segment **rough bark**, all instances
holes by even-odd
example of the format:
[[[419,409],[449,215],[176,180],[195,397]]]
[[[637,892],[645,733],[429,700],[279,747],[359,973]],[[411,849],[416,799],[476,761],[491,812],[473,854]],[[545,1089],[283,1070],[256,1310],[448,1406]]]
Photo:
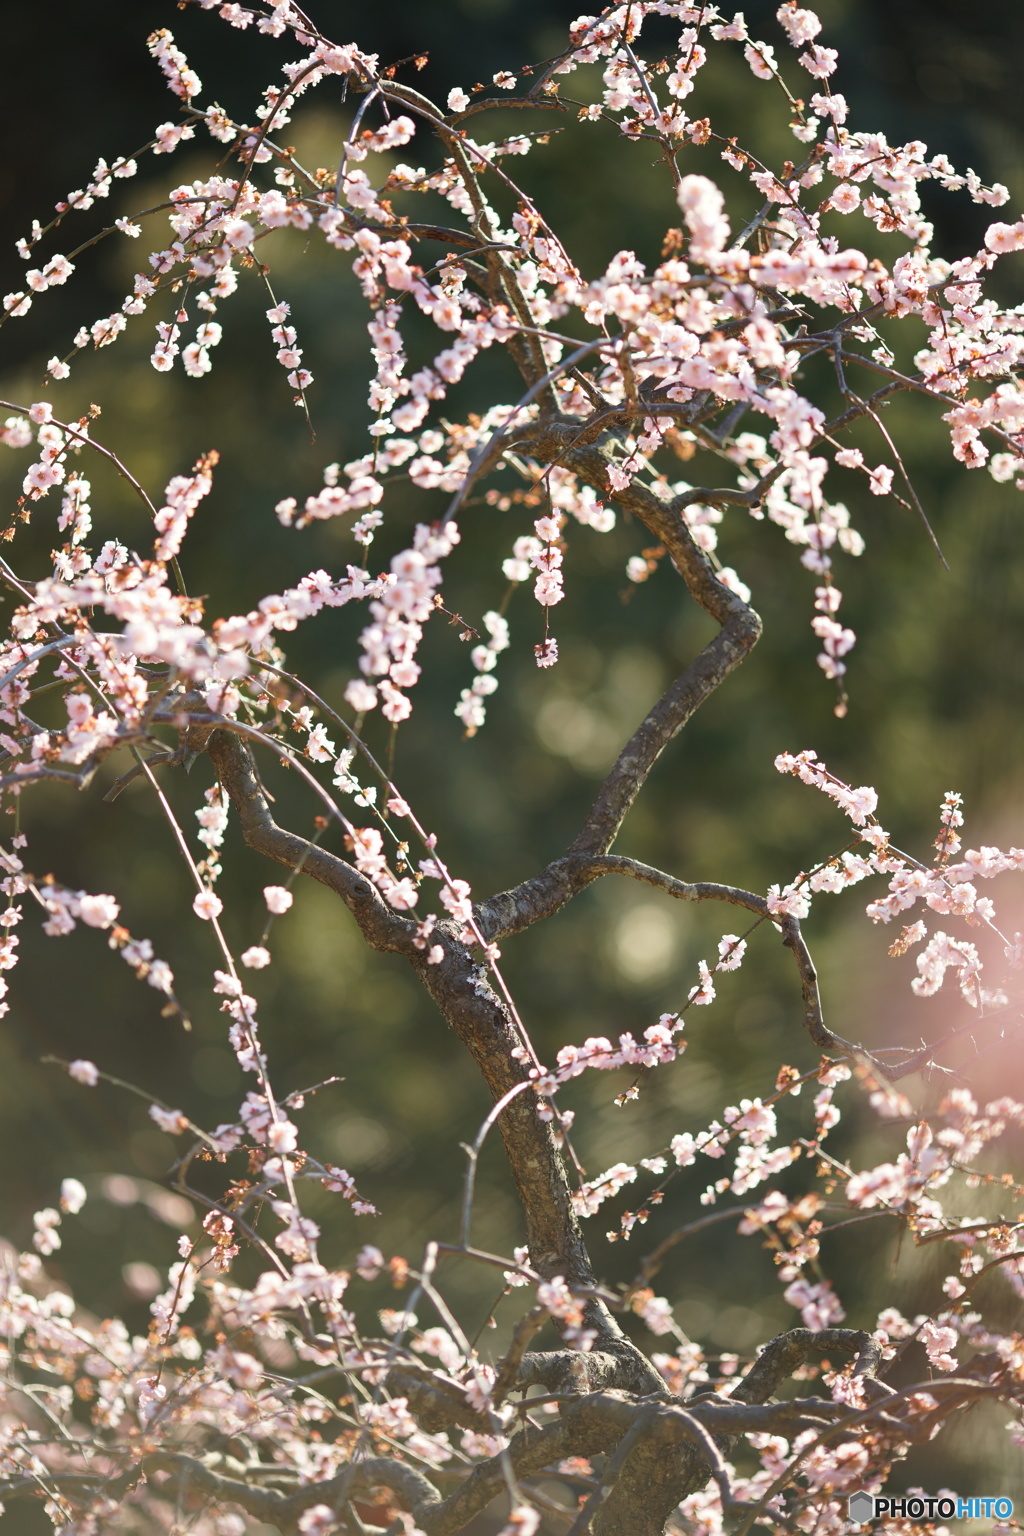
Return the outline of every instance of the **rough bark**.
[[[415,924],[391,911],[377,890],[344,860],[279,827],[274,820],[246,744],[226,729],[213,732],[207,747],[221,781],[236,806],[245,839],[255,850],[292,868],[298,866],[336,892],[348,906],[368,942],[377,950],[403,952],[447,1023],[473,1056],[494,1103],[528,1078],[527,1067],[511,1053],[523,1044],[510,1012],[460,938],[460,926],[449,921],[438,924],[432,937],[445,950],[442,962],[432,966],[412,942]],[[529,1087],[509,1102],[497,1121],[524,1214],[531,1264],[545,1278],[561,1275],[571,1287],[594,1288],[595,1277],[572,1202],[565,1167],[549,1124],[539,1118],[537,1094]],[[593,1362],[580,1368],[577,1383],[591,1370],[635,1391],[658,1390],[664,1383],[643,1354],[626,1338],[603,1302],[594,1297],[586,1302],[585,1323],[598,1331],[599,1343]]]

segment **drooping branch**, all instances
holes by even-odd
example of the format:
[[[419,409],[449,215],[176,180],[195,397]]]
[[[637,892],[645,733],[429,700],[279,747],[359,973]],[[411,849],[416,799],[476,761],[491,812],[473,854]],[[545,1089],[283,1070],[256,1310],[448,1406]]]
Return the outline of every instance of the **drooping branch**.
[[[337,893],[352,913],[368,942],[377,950],[409,952],[415,924],[389,907],[376,887],[346,861],[302,837],[277,826],[247,745],[228,729],[214,730],[205,744],[221,783],[236,807],[246,843],[256,851],[291,869],[299,868]]]
[[[685,882],[637,860],[615,855],[576,855],[569,853],[510,891],[498,893],[476,906],[475,913],[482,932],[493,941],[523,930],[541,918],[553,915],[570,899],[602,875],[616,873],[653,885],[675,898],[689,902],[719,901],[745,908],[764,920],[771,919],[766,898],[740,888],[713,882]],[[783,944],[793,952],[801,985],[805,1024],[814,1043],[825,1050],[848,1045],[824,1026],[816,971],[797,919],[788,915],[778,922]]]
[[[851,1043],[824,1027],[816,970],[801,932],[799,920],[790,914],[781,921],[783,944],[792,951],[798,970],[807,1025],[812,1041],[824,1049],[840,1047],[850,1047]]]
[[[617,493],[619,503],[639,518],[668,550],[690,593],[720,625],[719,632],[656,703],[621,752],[567,856],[531,881],[483,907],[486,934],[514,931],[551,912],[600,873],[616,871],[644,878],[690,900],[725,899],[767,916],[763,899],[730,887],[689,887],[645,866],[636,867],[608,858],[608,849],[659,755],[700,705],[748,653],[760,634],[760,620],[752,608],[720,582],[692,538],[683,514],[688,496],[665,505],[641,486]],[[496,1103],[526,1079],[526,1072],[516,1053],[522,1044],[512,1015],[470,957],[454,924],[440,924],[436,932],[445,956],[436,967],[410,947],[408,922],[393,915],[376,891],[342,860],[322,854],[308,870],[340,893],[374,948],[403,949],[450,1026],[471,1052]],[[593,1285],[593,1271],[572,1205],[564,1167],[549,1126],[538,1117],[535,1093],[528,1090],[510,1099],[498,1121],[526,1219],[530,1259],[539,1273],[583,1287]],[[211,737],[211,752],[226,789],[238,807],[249,844],[293,868],[307,855],[308,843],[276,827],[246,748],[225,731]],[[660,1389],[661,1381],[640,1351],[627,1340],[601,1302],[592,1298],[586,1306],[588,1324],[596,1328],[601,1348],[586,1365],[577,1357],[570,1362],[576,1388],[609,1382],[641,1392]],[[544,425],[530,441],[528,450],[544,461],[561,460],[604,493],[609,493],[608,469],[618,440],[584,444],[573,427]],[[795,927],[786,936],[801,965],[806,1015],[812,1035],[822,1045],[835,1043],[822,1024],[811,962]]]
[[[523,1043],[509,1008],[494,990],[462,941],[460,925],[450,921],[438,922],[431,939],[443,949],[443,959],[435,965],[411,942],[415,924],[391,911],[375,887],[343,860],[276,825],[247,746],[227,729],[214,730],[206,745],[222,783],[236,807],[247,843],[259,852],[293,869],[299,867],[341,895],[373,949],[407,954],[418,977],[450,1027],[472,1055],[495,1103],[528,1079],[528,1070],[516,1053]],[[550,1125],[539,1117],[536,1091],[529,1087],[511,1099],[497,1121],[525,1216],[528,1249],[535,1270],[547,1279],[560,1274],[570,1286],[593,1288],[595,1277],[571,1197],[565,1169]],[[589,1368],[633,1391],[659,1390],[664,1383],[641,1351],[627,1339],[601,1300],[592,1297],[585,1304],[586,1325],[596,1330],[600,1344]]]
[[[623,821],[660,754],[700,706],[747,656],[761,634],[761,620],[753,608],[720,580],[694,540],[684,516],[686,506],[699,502],[750,503],[751,493],[694,489],[663,503],[647,487],[634,483],[624,490],[612,489],[607,471],[621,440],[615,432],[588,443],[588,429],[545,422],[527,437],[527,450],[542,462],[563,463],[640,520],[666,549],[693,598],[721,626],[718,632],[656,702],[621,751],[605,779],[579,833],[567,851],[534,876],[478,905],[476,914],[482,930],[493,940],[521,930],[552,914],[602,873],[623,873],[661,888],[687,901],[724,900],[768,917],[766,899],[734,887],[708,882],[689,884],[636,861],[607,855]],[[792,950],[800,978],[805,1021],[813,1042],[825,1049],[847,1044],[824,1026],[815,968],[796,919],[788,916],[780,925],[784,944]]]
[[[718,632],[655,703],[623,748],[598,791],[598,796],[568,851],[569,855],[606,855],[629,810],[662,751],[703,703],[747,656],[761,634],[761,620],[753,608],[719,580],[693,538],[682,514],[698,494],[712,500],[715,492],[690,493],[663,503],[644,486],[634,484],[624,490],[613,490],[607,475],[620,439],[611,433],[596,443],[581,442],[586,430],[558,423],[540,425],[527,439],[526,450],[542,462],[563,464],[640,520],[666,549],[693,598],[720,626]],[[539,917],[549,911],[549,870],[511,892],[521,928],[529,924],[534,903]]]
[[[495,239],[495,222],[480,185],[480,169],[494,169],[486,162],[481,166],[462,136],[426,96],[406,85],[389,80],[380,84],[381,95],[410,109],[430,124],[458,167],[472,207],[471,228],[486,249],[486,259],[493,286],[492,296],[508,303],[524,330],[523,336],[512,342],[510,351],[527,383],[531,384],[545,374],[546,366],[542,349],[536,336],[528,333],[533,324],[533,315],[509,257]]]
[[[604,874],[621,874],[657,887],[675,898],[689,902],[721,901],[743,907],[762,917],[769,916],[765,898],[739,888],[711,882],[687,883],[642,862],[624,856],[568,853],[550,864],[541,872],[508,891],[498,893],[477,905],[475,912],[483,932],[490,939],[496,941],[523,930],[538,920],[552,916],[574,896]]]

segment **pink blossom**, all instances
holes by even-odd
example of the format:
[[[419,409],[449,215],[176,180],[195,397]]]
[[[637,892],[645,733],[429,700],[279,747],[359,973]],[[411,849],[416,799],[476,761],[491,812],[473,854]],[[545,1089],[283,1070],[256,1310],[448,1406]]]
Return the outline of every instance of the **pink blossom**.
[[[377,690],[361,679],[353,679],[346,687],[344,695],[346,701],[359,713],[364,713],[375,707],[378,701]]]
[[[790,886],[781,889],[776,884],[768,888],[767,899],[768,910],[773,917],[780,918],[788,915],[801,919],[807,916],[810,909],[810,896],[807,890]]]
[[[268,910],[275,915],[282,915],[291,908],[294,899],[291,891],[281,886],[270,885],[265,887],[263,893]]]
[[[337,754],[337,749],[335,745],[326,734],[326,727],[322,724],[318,724],[311,729],[307,742],[306,751],[308,756],[315,761],[322,762],[333,760]]]
[[[33,1218],[35,1229],[33,1237],[33,1245],[39,1253],[48,1256],[61,1247],[61,1238],[57,1230],[61,1220],[60,1214],[55,1208],[45,1208],[34,1213]]]
[[[742,963],[748,942],[733,934],[726,934],[718,941],[719,959],[715,969],[719,971],[726,971],[738,969]]]
[[[784,1292],[784,1297],[789,1304],[799,1308],[805,1326],[811,1329],[820,1330],[833,1326],[843,1320],[846,1314],[828,1281],[812,1284],[802,1277],[789,1285]]]
[[[955,1328],[941,1325],[929,1319],[921,1325],[919,1336],[925,1347],[929,1362],[936,1369],[947,1372],[956,1371],[958,1363],[951,1352],[955,1348],[958,1341],[958,1335]]]
[[[472,918],[471,886],[465,881],[457,878],[445,882],[439,894],[440,903],[457,919],[467,924]]]
[[[753,73],[759,78],[767,80],[773,78],[775,71],[774,51],[771,45],[760,42],[749,42],[744,49],[744,55]]]
[[[742,1099],[740,1105],[739,1113],[735,1110],[726,1110],[723,1118],[741,1132],[752,1145],[761,1145],[776,1135],[776,1118],[773,1108],[763,1105],[760,1099]]]
[[[341,1528],[334,1511],[327,1504],[315,1504],[303,1511],[298,1520],[298,1528],[303,1536],[328,1536]]]
[[[691,990],[688,999],[689,1003],[695,1006],[709,1005],[714,999],[716,994],[710,970],[706,963],[703,959],[698,962],[699,984]]]
[[[998,255],[1024,249],[1024,218],[1013,225],[997,222],[989,226],[985,236],[985,246]]]
[[[288,1119],[279,1119],[269,1126],[266,1137],[267,1143],[275,1153],[281,1154],[295,1151],[298,1143],[298,1136],[297,1129]]]
[[[32,434],[29,422],[25,417],[12,416],[7,418],[3,426],[0,430],[0,441],[12,448],[26,447],[32,442]]]
[[[826,79],[835,71],[838,57],[836,50],[820,46],[812,43],[805,53],[800,56],[799,61],[812,76],[819,79]]]
[[[384,1266],[384,1258],[379,1248],[367,1243],[358,1253],[355,1265],[357,1273],[365,1280],[370,1281],[376,1278]]]
[[[74,1178],[66,1178],[62,1181],[61,1188],[60,1204],[63,1211],[76,1215],[82,1208],[86,1202],[87,1194],[85,1187],[80,1181]]]
[[[110,927],[117,919],[120,907],[111,895],[83,895],[79,902],[79,915],[82,921],[89,926],[100,928]]]
[[[821,22],[817,15],[811,10],[796,7],[795,0],[789,0],[780,5],[776,13],[778,20],[785,30],[792,45],[798,47],[812,40],[821,31]]]
[[[677,190],[677,199],[691,236],[691,252],[698,261],[711,261],[723,247],[729,235],[729,224],[723,213],[724,199],[718,187],[706,177],[691,174],[683,177]]]
[[[179,1134],[189,1127],[185,1116],[177,1109],[167,1110],[156,1104],[152,1104],[149,1109],[149,1114],[160,1130],[170,1134]]]
[[[197,893],[192,904],[194,913],[204,920],[211,920],[219,916],[223,909],[223,903],[216,893],[207,888]]]
[[[97,1067],[91,1061],[84,1059],[76,1059],[70,1063],[68,1069],[69,1075],[76,1081],[91,1087],[96,1085],[99,1075]]]
[[[859,189],[848,183],[844,183],[835,188],[831,194],[829,200],[830,207],[843,214],[850,214],[860,206],[861,196]],[[837,454],[837,463],[840,458]]]

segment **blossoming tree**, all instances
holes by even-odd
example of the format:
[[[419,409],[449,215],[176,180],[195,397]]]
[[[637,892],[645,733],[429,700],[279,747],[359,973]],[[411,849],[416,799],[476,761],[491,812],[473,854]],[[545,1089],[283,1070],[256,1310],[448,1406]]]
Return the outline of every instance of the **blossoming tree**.
[[[842,622],[836,555],[860,556],[864,543],[827,484],[833,463],[863,473],[869,491],[922,511],[882,412],[890,396],[910,390],[942,414],[958,462],[1005,482],[1024,472],[1024,316],[989,297],[985,285],[1003,253],[1024,249],[1024,222],[990,222],[982,247],[951,262],[934,255],[918,189],[927,181],[998,208],[1009,196],[914,142],[899,147],[851,126],[815,13],[784,0],[773,43],[703,3],[633,0],[578,19],[557,57],[431,102],[395,66],[324,36],[296,4],[194,2],[233,27],[291,39],[297,55],[247,122],[211,103],[168,30],[148,42],[180,109],[135,156],[105,163],[20,245],[25,282],[3,302],[10,323],[72,277],[75,217],[181,144],[211,136],[221,166],[103,232],[114,239],[170,223],[118,311],[82,328],[48,374],[63,381],[83,348],[111,346],[129,326],[156,325],[155,370],[210,371],[229,300],[241,283],[263,284],[284,389],[304,411],[316,387],[260,244],[270,230],[325,242],[352,271],[368,306],[370,427],[364,454],[275,507],[296,538],[316,519],[347,519],[363,557],[229,614],[188,592],[178,555],[218,464],[212,451],[154,495],[102,440],[94,415],[65,420],[49,393],[7,405],[4,444],[30,456],[0,569],[10,614],[1,656],[4,972],[16,965],[19,921],[39,916],[55,942],[79,924],[98,931],[172,1014],[183,1010],[171,969],[113,899],[32,872],[33,785],[49,781],[90,795],[107,760],[120,760],[107,799],[142,777],[168,820],[221,957],[211,986],[249,1088],[233,1123],[201,1127],[182,1109],[154,1101],[148,1112],[183,1148],[171,1178],[204,1214],[178,1244],[144,1338],[92,1314],[45,1270],[86,1191],[74,1178],[36,1218],[32,1250],[6,1249],[0,1276],[0,1498],[42,1500],[55,1529],[242,1532],[461,1531],[498,1498],[506,1536],[540,1529],[619,1536],[753,1530],[843,1531],[849,1493],[881,1488],[893,1462],[983,1402],[999,1404],[1020,1444],[1024,1341],[983,1310],[1002,1287],[1024,1292],[1020,1221],[972,1212],[971,1190],[1001,1181],[1020,1193],[991,1148],[1024,1123],[1024,1105],[1010,1096],[979,1105],[964,1077],[926,1075],[958,1037],[1011,1023],[1022,952],[982,882],[1024,867],[1024,849],[961,849],[961,796],[945,796],[933,851],[922,858],[892,845],[872,788],[850,788],[810,751],[781,755],[775,766],[831,798],[849,823],[843,849],[763,893],[684,879],[612,852],[622,823],[662,751],[757,643],[761,625],[741,575],[718,560],[716,529],[727,513],[774,522],[817,581],[810,620],[840,715],[853,632]],[[499,507],[524,521],[494,582],[494,607],[457,619],[477,640],[456,712],[469,737],[481,730],[511,636],[502,598],[525,583],[537,604],[527,638],[541,669],[558,664],[557,622],[571,542],[631,516],[650,542],[625,573],[639,587],[664,560],[716,630],[626,740],[565,852],[510,891],[472,891],[418,812],[414,795],[365,745],[375,710],[396,730],[414,708],[425,627],[445,620],[444,579],[467,507]],[[468,1152],[461,1232],[424,1235],[422,1258],[390,1258],[365,1242],[345,1271],[324,1265],[303,1191],[322,1185],[359,1217],[373,1212],[350,1174],[304,1143],[300,1096],[279,1096],[258,1024],[259,975],[273,960],[267,936],[235,956],[223,935],[220,851],[229,814],[279,872],[264,889],[270,917],[287,911],[298,878],[328,886],[372,948],[403,957],[477,1065],[492,1103]],[[543,1062],[501,971],[501,946],[609,875],[647,883],[672,901],[725,903],[742,919],[698,970],[681,1007],[633,1035],[569,1042]],[[806,1063],[642,1160],[587,1176],[574,1152],[565,1084],[603,1070],[666,1071],[757,928],[781,934],[806,1023]],[[641,1262],[636,1284],[613,1290],[593,1271],[583,1228],[610,1196],[637,1180],[648,1190],[617,1236],[635,1235],[674,1171],[713,1161],[704,1208],[731,1192],[739,1235],[769,1243],[799,1326],[713,1368],[650,1285],[667,1248],[720,1211],[704,1210]],[[602,272],[584,272],[510,164],[532,150],[553,115],[582,135],[600,119],[662,161],[667,234],[654,271],[622,249]],[[814,898],[872,879],[869,920],[902,925],[893,952],[917,951],[917,995],[959,986],[967,1021],[913,1050],[869,1050],[828,1028],[802,926]],[[845,1193],[846,1220],[892,1217],[908,1248],[936,1243],[949,1258],[941,1306],[909,1319],[894,1308],[851,1330],[821,1244],[834,1220],[818,1185]],[[786,115],[798,160],[771,168],[694,107],[709,49],[735,49]],[[366,612],[342,717],[289,668],[281,639],[325,609],[352,604]],[[468,1339],[444,1292],[451,1264],[492,1266],[522,1303],[505,1352],[491,1359]],[[523,1245],[506,1255],[473,1243],[476,1162],[491,1131],[501,1136],[522,1209]],[[280,137],[296,105],[320,84],[345,87],[353,112],[336,171],[309,170]],[[137,549],[93,533],[88,456],[113,461],[153,522]],[[865,1091],[893,1150],[880,1165],[853,1168],[828,1148],[842,1092]],[[453,422],[444,401],[486,349],[505,349],[520,383]],[[379,575],[367,555],[399,479],[432,509]],[[311,838],[277,824],[259,767],[270,758],[288,765],[309,795]],[[205,753],[217,777],[197,808],[200,859],[160,784]],[[15,563],[18,525],[61,499],[50,568]],[[698,151],[738,173],[753,211],[736,230],[713,175],[679,170]],[[368,1333],[357,1288],[387,1271],[404,1299]],[[410,372],[406,340],[417,313],[443,334],[432,362]],[[890,241],[888,264],[829,233],[837,214]],[[64,1062],[81,1091],[117,1092],[113,1063]],[[780,1141],[775,1106],[810,1086],[801,1135]],[[481,131],[495,110],[521,113],[524,131],[494,142]],[[647,1356],[616,1320],[631,1312],[665,1345]],[[878,465],[849,444],[848,429],[865,421],[877,430]],[[37,697],[56,689],[62,719],[40,724]],[[219,1194],[194,1176],[200,1164],[225,1165]],[[234,1278],[243,1246],[258,1260],[253,1284]],[[550,1320],[562,1347],[530,1348]],[[704,483],[672,479],[681,458]],[[423,167],[392,154],[414,141]]]

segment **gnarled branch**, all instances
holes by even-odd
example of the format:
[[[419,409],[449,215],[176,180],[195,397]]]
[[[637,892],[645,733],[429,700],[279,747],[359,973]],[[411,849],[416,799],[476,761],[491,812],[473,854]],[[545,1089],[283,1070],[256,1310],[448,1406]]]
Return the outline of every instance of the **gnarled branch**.
[[[432,937],[445,953],[436,966],[412,944],[413,923],[389,909],[377,889],[344,860],[279,827],[274,820],[247,746],[227,728],[213,731],[206,746],[223,785],[237,808],[244,836],[252,848],[291,868],[299,867],[337,892],[352,912],[367,941],[377,950],[404,952],[448,1024],[471,1053],[495,1102],[529,1079],[526,1066],[513,1054],[522,1044],[513,1016],[461,940],[461,926],[451,921],[439,922]],[[537,1094],[529,1087],[509,1101],[498,1122],[525,1217],[528,1246],[533,1267],[546,1278],[560,1274],[570,1286],[592,1288],[596,1280],[572,1203],[568,1179],[550,1126],[537,1115]],[[586,1325],[596,1330],[602,1351],[607,1352],[609,1378],[636,1391],[658,1390],[663,1382],[641,1351],[622,1332],[602,1301],[592,1297],[585,1305]]]
[[[391,909],[375,886],[346,861],[303,838],[276,825],[248,748],[228,727],[213,731],[206,746],[219,778],[237,810],[246,843],[256,851],[289,868],[301,866],[303,871],[335,891],[352,913],[368,942],[377,950],[409,952],[415,924]]]

